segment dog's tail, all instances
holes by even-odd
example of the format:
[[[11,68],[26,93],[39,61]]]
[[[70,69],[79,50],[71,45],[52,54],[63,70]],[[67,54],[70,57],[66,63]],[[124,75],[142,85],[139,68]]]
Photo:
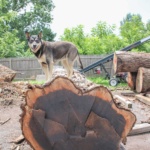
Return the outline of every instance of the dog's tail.
[[[83,69],[83,65],[79,55],[79,52],[78,54],[78,61],[80,64],[80,68]]]

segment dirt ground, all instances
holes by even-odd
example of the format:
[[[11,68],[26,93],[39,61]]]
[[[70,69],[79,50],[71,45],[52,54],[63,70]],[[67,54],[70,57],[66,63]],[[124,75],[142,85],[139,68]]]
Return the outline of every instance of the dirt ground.
[[[13,141],[22,134],[21,127],[19,120],[22,113],[22,111],[20,107],[23,103],[24,105],[25,99],[24,94],[27,89],[27,83],[20,82],[20,83],[11,84],[7,83],[0,83],[0,150],[32,150],[32,148],[28,145],[26,141],[23,141],[23,142],[19,144],[15,144]],[[143,150],[149,150],[150,142],[150,133],[146,133],[144,134],[133,136],[128,136],[127,139],[127,143],[125,146],[126,150],[138,150],[136,149]],[[137,118],[137,122],[135,123],[141,123],[141,122],[150,120],[150,107],[140,102],[135,99],[134,95],[132,96],[126,96],[125,98],[132,102],[134,107],[130,110],[136,115]],[[125,91],[123,90],[116,90],[111,93],[116,94],[122,95],[120,94]]]
[[[137,118],[136,124],[139,124],[143,122],[143,123],[146,122],[150,123],[150,106],[147,105],[139,101],[135,98],[135,95],[131,96],[122,96],[121,92],[122,93],[127,93],[131,91],[127,90],[129,91],[124,90],[121,90],[117,91],[112,91],[113,95],[116,94],[120,95],[131,102],[132,103],[132,107],[131,111],[136,115],[136,120]],[[146,133],[132,136],[128,136],[127,138],[127,142],[125,146],[123,146],[127,149],[125,150],[149,150],[150,148],[150,132]]]

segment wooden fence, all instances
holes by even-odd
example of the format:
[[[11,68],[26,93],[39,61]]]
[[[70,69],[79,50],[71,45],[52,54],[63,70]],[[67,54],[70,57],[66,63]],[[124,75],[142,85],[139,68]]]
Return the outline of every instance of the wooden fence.
[[[43,72],[40,65],[35,57],[31,58],[12,58],[0,59],[0,64],[1,64],[8,67],[17,72],[16,78],[15,79],[23,80],[32,79],[36,78],[37,75],[42,74],[43,74]],[[98,61],[107,56],[108,55],[94,55],[90,56],[82,55],[80,57],[84,67],[86,67],[95,62]],[[111,62],[104,64],[107,71],[111,74],[112,64],[112,62]],[[93,70],[91,70],[85,73],[88,76],[96,76],[98,75],[94,74]],[[105,76],[105,73],[102,69],[101,75],[100,73],[101,76]],[[75,63],[74,68],[78,69],[77,68],[77,63]],[[59,66],[60,66],[60,64],[56,65]]]

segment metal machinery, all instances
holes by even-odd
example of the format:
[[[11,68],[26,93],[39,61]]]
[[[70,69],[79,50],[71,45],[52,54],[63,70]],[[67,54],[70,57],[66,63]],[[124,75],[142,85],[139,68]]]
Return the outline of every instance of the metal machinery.
[[[108,56],[88,66],[81,70],[79,71],[82,73],[84,73],[88,71],[97,67],[103,68],[102,69],[105,71],[106,77],[107,78],[111,80],[109,82],[111,86],[116,86],[122,79],[125,80],[125,77],[121,75],[119,75],[119,74],[114,77],[110,79],[110,75],[106,69],[104,65],[106,63],[113,60],[114,53],[112,54],[111,54]],[[150,40],[150,36],[147,37],[142,39],[124,48],[119,50],[120,51],[130,51],[134,48],[149,40]]]

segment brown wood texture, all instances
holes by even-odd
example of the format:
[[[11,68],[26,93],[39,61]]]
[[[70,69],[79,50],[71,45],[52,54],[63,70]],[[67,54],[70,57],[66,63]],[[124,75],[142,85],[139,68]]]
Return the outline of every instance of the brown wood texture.
[[[139,67],[141,67],[150,68],[150,53],[145,53],[129,52],[116,52],[114,55],[113,63],[114,65],[114,71],[115,73],[122,72],[137,72]]]
[[[150,68],[148,68],[140,67],[138,70],[138,72],[136,80],[136,90],[138,93],[150,91]]]
[[[127,76],[127,80],[128,86],[132,89],[130,90],[135,90],[136,88],[136,82],[137,72],[128,72]]]
[[[49,84],[42,88],[33,88],[26,93],[26,104],[22,107],[23,113],[21,119],[22,131],[25,138],[32,147],[36,150],[99,150],[97,149],[106,150],[110,149],[113,150],[119,150],[120,144],[126,137],[132,128],[136,120],[135,115],[131,112],[127,110],[118,108],[114,101],[111,93],[106,87],[100,86],[94,88],[89,91],[83,93],[80,89],[76,87],[72,81],[66,78],[62,77],[58,77]]]
[[[3,82],[11,82],[15,77],[16,76],[16,72],[12,70],[7,67],[0,64],[0,81]]]

